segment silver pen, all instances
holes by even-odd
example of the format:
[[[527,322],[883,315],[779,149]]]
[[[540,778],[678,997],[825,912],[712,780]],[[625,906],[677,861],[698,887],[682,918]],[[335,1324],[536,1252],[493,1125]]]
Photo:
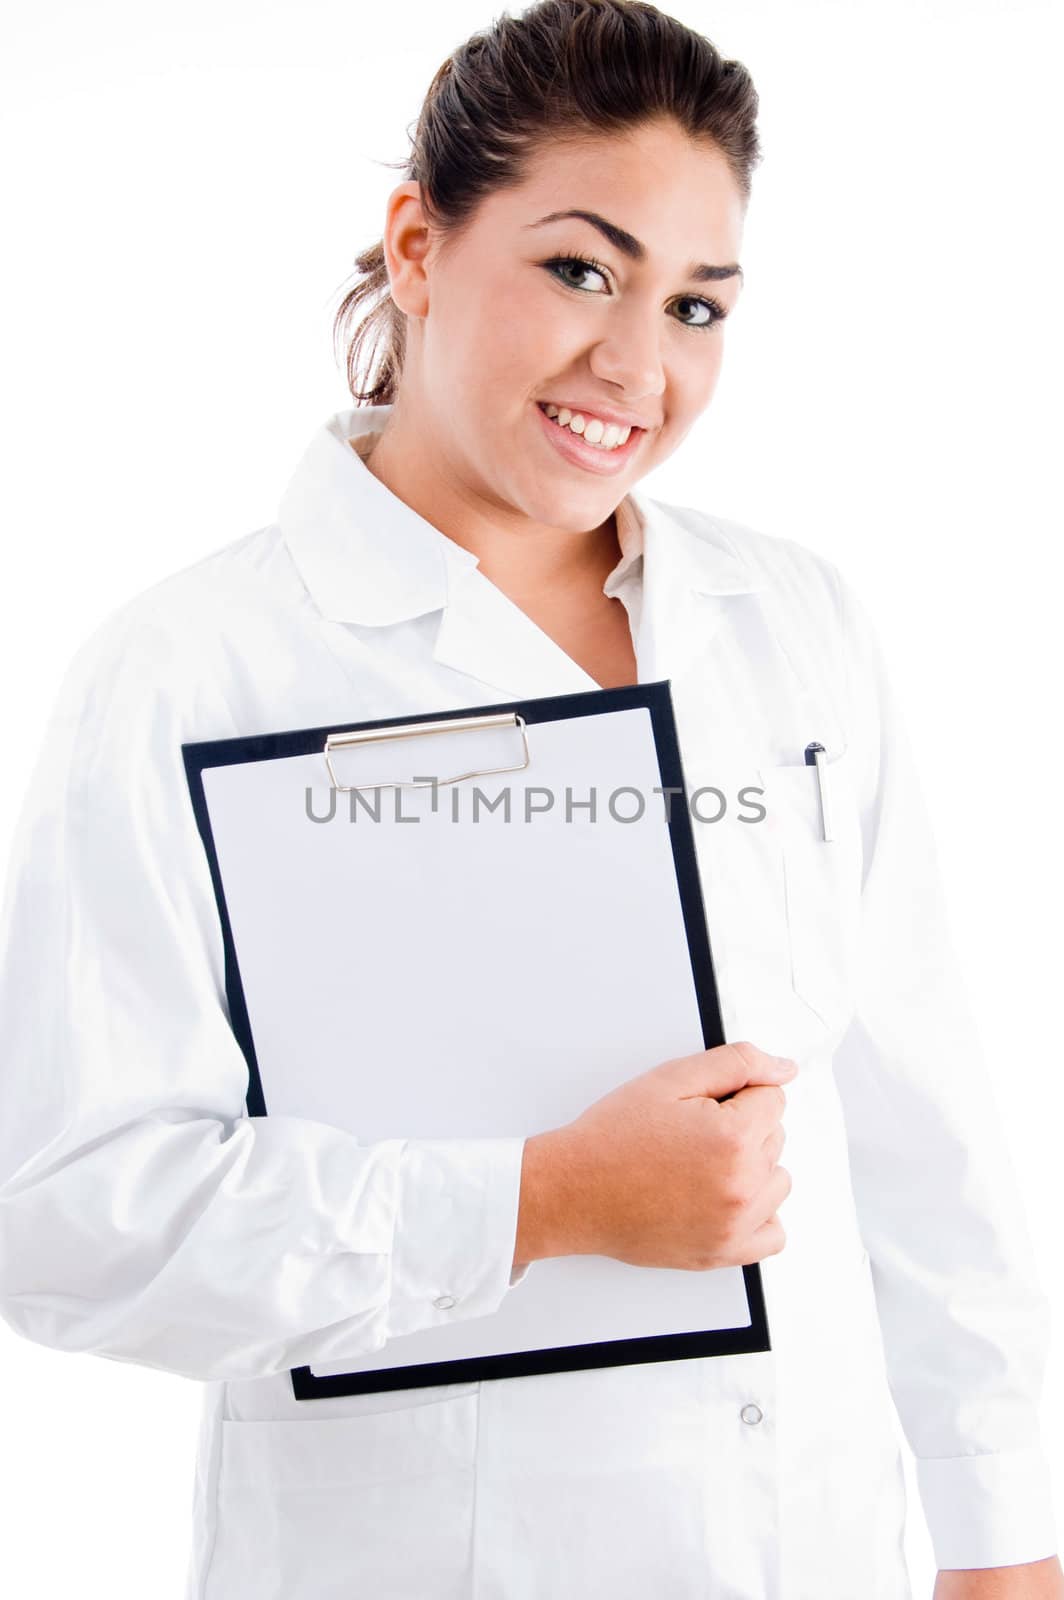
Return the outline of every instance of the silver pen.
[[[822,826],[822,836],[825,841],[833,840],[826,768],[826,748],[818,741],[812,741],[805,748],[805,761],[807,765],[814,765],[816,769],[820,803]]]

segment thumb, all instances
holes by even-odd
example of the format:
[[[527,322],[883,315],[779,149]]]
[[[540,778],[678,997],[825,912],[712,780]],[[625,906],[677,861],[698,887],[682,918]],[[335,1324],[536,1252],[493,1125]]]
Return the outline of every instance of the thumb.
[[[656,1069],[679,1099],[701,1095],[720,1099],[750,1084],[776,1084],[790,1080],[797,1070],[797,1063],[787,1057],[778,1057],[760,1049],[747,1040],[722,1045],[664,1062]]]

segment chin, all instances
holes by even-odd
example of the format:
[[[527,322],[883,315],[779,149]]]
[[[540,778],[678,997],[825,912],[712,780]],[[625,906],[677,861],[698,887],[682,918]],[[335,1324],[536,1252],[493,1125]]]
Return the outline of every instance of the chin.
[[[601,523],[611,514],[626,491],[614,480],[608,484],[596,485],[593,491],[561,490],[551,493],[544,488],[539,492],[528,496],[522,509],[532,519],[550,526],[576,534],[585,532]]]

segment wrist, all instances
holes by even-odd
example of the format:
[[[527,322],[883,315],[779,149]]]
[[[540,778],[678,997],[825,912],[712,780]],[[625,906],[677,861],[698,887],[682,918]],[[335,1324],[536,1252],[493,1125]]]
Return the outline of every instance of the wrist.
[[[581,1238],[579,1223],[581,1213],[577,1198],[575,1147],[565,1128],[549,1130],[529,1137],[524,1142],[518,1219],[514,1256],[515,1268],[539,1259],[585,1252],[588,1248]]]

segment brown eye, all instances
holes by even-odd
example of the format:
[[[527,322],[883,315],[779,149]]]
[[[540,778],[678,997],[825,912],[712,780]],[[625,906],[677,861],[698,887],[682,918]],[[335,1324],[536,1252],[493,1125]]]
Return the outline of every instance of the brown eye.
[[[589,271],[597,272],[601,277],[606,278],[606,269],[592,258],[577,256],[566,256],[553,259],[542,264],[569,287],[581,289],[580,285],[572,282],[562,275],[562,269],[574,268],[578,277]]]
[[[691,307],[703,307],[710,313],[704,320],[697,322],[686,322],[686,326],[698,328],[708,328],[715,325],[726,317],[727,313],[724,307],[716,300],[700,297],[684,297],[678,304]]]

